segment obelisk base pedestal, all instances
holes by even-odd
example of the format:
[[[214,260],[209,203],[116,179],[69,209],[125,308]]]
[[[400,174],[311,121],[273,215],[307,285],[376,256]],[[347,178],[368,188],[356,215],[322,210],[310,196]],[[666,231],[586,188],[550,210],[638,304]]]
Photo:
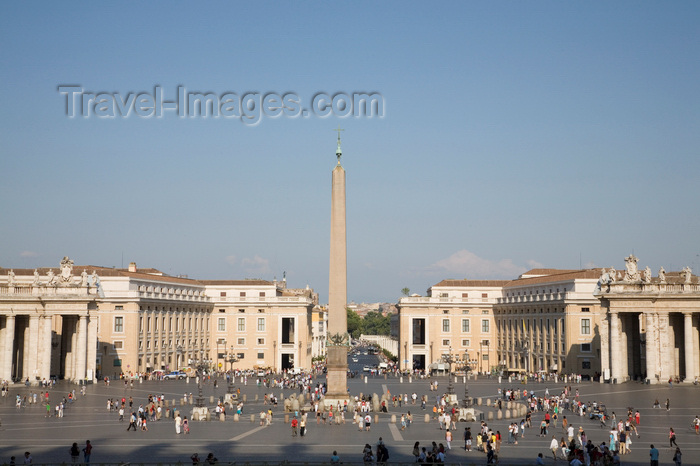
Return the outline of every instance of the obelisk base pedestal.
[[[331,346],[327,347],[327,372],[326,376],[327,380],[327,391],[325,397],[330,400],[343,400],[348,398],[347,387],[347,347],[339,345],[337,346]]]

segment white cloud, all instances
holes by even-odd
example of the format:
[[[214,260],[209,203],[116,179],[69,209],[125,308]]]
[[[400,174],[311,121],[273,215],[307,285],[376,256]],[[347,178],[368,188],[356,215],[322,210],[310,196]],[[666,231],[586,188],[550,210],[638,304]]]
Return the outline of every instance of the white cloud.
[[[256,255],[252,258],[243,258],[241,261],[241,266],[248,274],[260,276],[270,273],[269,260]]]
[[[224,258],[226,262],[230,265],[235,265],[236,261],[236,256],[234,255],[229,255]]]
[[[526,263],[529,269],[545,268],[544,264],[532,259],[531,259],[527,261],[526,262]]]
[[[443,274],[450,274],[451,278],[487,279],[496,278],[514,279],[527,270],[526,267],[517,265],[510,259],[504,259],[497,261],[482,258],[471,252],[466,250],[460,250],[446,258],[438,261],[431,265],[427,270]],[[532,268],[542,267],[542,265],[534,260],[529,260],[528,265]]]
[[[39,254],[37,252],[31,251],[23,251],[20,253],[20,257],[37,257]]]

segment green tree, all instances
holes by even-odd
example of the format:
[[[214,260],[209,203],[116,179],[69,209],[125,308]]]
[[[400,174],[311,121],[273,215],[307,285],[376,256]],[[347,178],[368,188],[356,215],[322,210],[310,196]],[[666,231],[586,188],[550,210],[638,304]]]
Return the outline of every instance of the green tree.
[[[403,289],[402,287],[401,293],[405,296],[409,296],[410,292],[410,289],[408,287],[404,287]]]
[[[346,307],[347,315],[347,331],[353,338],[358,339],[364,331],[364,322],[362,318],[354,311]]]
[[[371,311],[366,314],[364,321],[364,333],[371,335],[390,335],[390,318],[384,316],[378,312]]]

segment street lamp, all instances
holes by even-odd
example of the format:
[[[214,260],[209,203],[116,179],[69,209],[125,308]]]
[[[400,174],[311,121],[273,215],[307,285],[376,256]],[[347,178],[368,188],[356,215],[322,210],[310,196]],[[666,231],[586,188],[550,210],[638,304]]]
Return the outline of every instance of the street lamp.
[[[210,365],[212,361],[204,358],[204,351],[200,350],[199,358],[197,359],[190,360],[190,364],[194,366],[197,372],[198,378],[198,395],[196,399],[196,407],[200,408],[205,407],[204,398],[202,392],[202,385],[204,370]]]
[[[233,363],[238,361],[237,357],[233,351],[233,344],[230,348],[230,353],[227,353],[225,361],[230,363],[230,373],[228,376],[228,380],[227,393],[232,394],[234,393],[234,384],[233,379],[234,381],[233,370]]]
[[[454,395],[454,387],[452,381],[452,377],[451,364],[457,360],[452,353],[452,349],[450,345],[449,349],[449,353],[441,355],[441,359],[444,363],[448,364],[448,386],[447,390],[449,395]]]
[[[465,352],[465,373],[473,372],[473,367],[475,367],[477,361],[473,359],[469,359],[469,356],[467,352]],[[466,382],[467,377],[465,377],[465,386],[463,403],[465,408],[469,408],[472,404],[472,400],[468,392],[468,385]]]

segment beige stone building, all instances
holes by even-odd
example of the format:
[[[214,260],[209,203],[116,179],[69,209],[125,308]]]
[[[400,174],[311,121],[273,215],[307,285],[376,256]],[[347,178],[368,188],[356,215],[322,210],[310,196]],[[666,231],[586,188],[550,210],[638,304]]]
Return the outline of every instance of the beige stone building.
[[[0,380],[27,379],[32,383],[52,377],[65,378],[73,381],[94,380],[98,377],[182,369],[201,359],[213,368],[252,369],[262,367],[274,369],[310,368],[313,351],[312,334],[313,309],[318,303],[318,295],[311,289],[286,289],[286,283],[260,280],[210,281],[168,276],[155,269],[138,269],[134,263],[125,269],[74,265],[66,256],[58,269],[42,268],[36,270],[0,269],[0,347],[4,350],[0,362]]]
[[[279,370],[298,368],[310,368],[312,356],[312,332],[313,310],[318,301],[318,296],[309,288],[303,291],[286,289],[286,282],[279,283],[261,280],[242,280],[238,281],[214,280],[202,282],[213,305],[211,336],[216,350],[215,365],[223,369],[227,353],[235,353],[237,361],[231,366],[236,369],[261,368]]]
[[[469,363],[474,371],[487,372],[499,362],[495,345],[496,335],[493,307],[502,295],[504,286],[509,281],[491,280],[444,280],[429,289],[426,297],[414,296],[402,298],[398,302],[399,365],[402,370],[434,370],[441,367],[441,357],[445,354],[452,354],[453,358],[460,361],[452,369],[453,371]]]
[[[532,373],[537,372],[552,372],[593,376],[601,371],[600,354],[600,301],[592,295],[600,275],[599,269],[585,270],[534,269],[503,285],[502,295],[494,306],[494,317],[496,321],[496,341],[497,359],[503,368],[510,372]]]

